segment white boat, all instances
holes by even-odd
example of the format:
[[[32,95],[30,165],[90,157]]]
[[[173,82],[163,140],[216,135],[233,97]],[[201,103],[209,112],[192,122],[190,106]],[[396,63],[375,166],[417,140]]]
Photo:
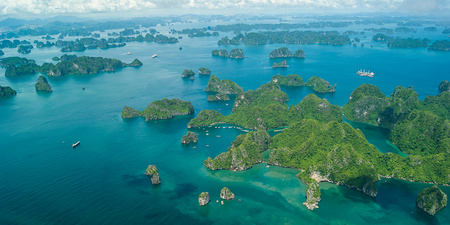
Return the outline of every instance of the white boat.
[[[74,148],[80,144],[80,141],[77,142],[71,146]]]
[[[127,52],[126,55],[131,55],[131,52]]]
[[[151,58],[154,58],[159,57],[157,56],[159,55],[155,54],[151,56],[153,57]]]

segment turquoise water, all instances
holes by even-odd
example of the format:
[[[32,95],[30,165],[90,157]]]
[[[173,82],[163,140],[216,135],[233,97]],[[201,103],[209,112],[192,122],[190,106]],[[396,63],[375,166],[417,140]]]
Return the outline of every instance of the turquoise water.
[[[192,101],[197,115],[202,109],[220,109],[223,114],[231,114],[232,102],[210,103],[206,101],[207,95],[204,91],[209,78],[196,75],[194,81],[181,78],[181,71],[186,68],[195,70],[199,67],[207,67],[221,79],[231,79],[246,90],[258,88],[262,84],[269,82],[273,75],[298,73],[306,80],[315,75],[337,84],[337,92],[333,94],[318,94],[322,98],[326,98],[333,104],[343,106],[354,89],[364,83],[375,84],[388,96],[397,85],[414,86],[420,98],[438,93],[437,87],[441,80],[448,79],[450,57],[449,53],[429,52],[424,49],[388,49],[384,45],[374,44],[373,48],[355,48],[351,46],[288,45],[292,52],[301,47],[306,53],[306,60],[288,59],[289,69],[271,69],[274,60],[268,58],[270,51],[283,45],[241,46],[246,56],[242,61],[210,57],[211,50],[221,48],[216,44],[218,37],[193,38],[184,37],[178,44],[166,45],[151,43],[129,43],[123,48],[104,50],[88,50],[77,55],[112,57],[128,62],[138,57],[144,64],[141,68],[125,68],[115,72],[85,76],[79,75],[49,79],[54,93],[36,93],[33,87],[39,75],[16,78],[0,77],[0,86],[8,85],[18,91],[17,96],[0,100],[0,224],[173,224],[182,222],[188,224],[361,224],[369,223],[386,224],[450,224],[450,215],[448,207],[431,217],[415,208],[415,199],[418,192],[429,185],[396,180],[382,180],[377,183],[379,194],[375,199],[351,189],[326,183],[321,183],[322,199],[317,210],[309,211],[303,205],[306,186],[296,178],[297,170],[259,164],[246,172],[208,171],[203,165],[203,160],[225,151],[236,136],[245,133],[237,129],[209,128],[194,129],[199,133],[199,141],[195,148],[181,145],[180,140],[187,130],[186,125],[195,115],[178,117],[170,120],[145,122],[142,118],[124,120],[119,116],[125,104],[142,111],[150,102],[163,98],[177,98]],[[386,129],[358,123],[348,122],[353,126],[362,130],[369,141],[383,152],[400,152],[386,140]],[[35,59],[39,63],[50,62],[52,57],[61,55],[58,48],[35,49],[26,57]],[[313,91],[309,88],[282,88],[290,97],[289,104],[296,104]],[[157,165],[162,181],[161,185],[153,187],[144,172],[149,163]],[[241,201],[229,201],[222,205],[218,203],[220,188],[228,186]],[[210,193],[211,203],[204,207],[199,207],[197,197],[203,190]],[[375,72],[375,78],[359,77],[354,73],[360,69],[369,69]],[[5,56],[20,55],[13,49],[4,49]],[[70,146],[78,140],[82,142],[75,150]],[[441,187],[449,195],[450,187]],[[154,54],[158,54],[158,58],[150,58]]]

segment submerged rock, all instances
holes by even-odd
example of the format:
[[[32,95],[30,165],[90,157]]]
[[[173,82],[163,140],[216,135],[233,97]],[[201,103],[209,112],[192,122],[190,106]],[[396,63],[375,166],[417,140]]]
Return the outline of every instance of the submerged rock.
[[[162,183],[161,182],[159,174],[157,169],[155,165],[149,165],[147,169],[146,170],[146,175],[147,175],[151,177],[151,181],[153,185],[158,184]]]
[[[321,194],[319,184],[318,182],[314,180],[312,183],[310,183],[306,191],[306,195],[307,199],[306,200],[303,204],[310,210],[314,210],[315,208],[319,208],[318,206],[318,202],[322,199],[320,198]]]
[[[228,200],[235,199],[235,195],[226,187],[225,187],[221,190],[220,197],[221,198],[225,200]]]
[[[447,205],[447,195],[440,189],[435,185],[435,186],[428,188],[425,189],[420,192],[417,197],[416,204],[419,208],[431,215],[434,216],[435,213]]]
[[[209,203],[210,199],[209,201],[209,193],[207,192],[203,192],[199,195],[198,199],[200,207],[201,206],[203,206]]]
[[[52,90],[47,80],[44,76],[40,75],[36,84],[35,83],[35,87],[36,91],[39,91],[52,92]]]

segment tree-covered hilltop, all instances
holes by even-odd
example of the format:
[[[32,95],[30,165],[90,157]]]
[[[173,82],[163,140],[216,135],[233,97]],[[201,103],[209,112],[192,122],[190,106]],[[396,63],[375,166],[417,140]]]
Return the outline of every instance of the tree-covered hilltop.
[[[194,132],[188,131],[187,134],[182,137],[181,142],[183,144],[190,144],[191,142],[196,143],[197,143],[198,139],[198,137],[196,133]]]
[[[211,75],[211,73],[210,69],[202,67],[200,68],[199,69],[199,75]]]
[[[276,83],[281,86],[306,86],[313,87],[313,90],[320,93],[333,92],[335,92],[336,84],[332,87],[329,82],[319,77],[315,76],[311,77],[306,83],[304,82],[303,78],[296,74],[292,74],[287,76],[283,76],[280,74],[276,74],[278,75],[273,76],[271,82]]]
[[[313,76],[306,82],[306,86],[314,87],[313,88],[313,90],[320,93],[333,92],[335,92],[336,87],[336,83],[334,86],[331,86],[329,82],[319,77],[315,76]]]
[[[442,33],[445,34],[450,34],[450,28],[445,28],[447,29],[444,29]]]
[[[253,32],[245,34],[246,35],[240,34],[230,40],[228,37],[218,41],[218,45],[223,45],[232,44],[237,45],[241,43],[241,42],[247,45],[255,45],[272,44],[276,43],[281,44],[315,44],[338,45],[342,45],[349,44],[350,40],[348,36],[344,35],[340,35],[337,31],[268,31],[257,33]]]
[[[195,75],[195,72],[191,70],[187,69],[183,69],[185,70],[183,71],[181,76],[184,77],[190,77]]]
[[[294,54],[291,53],[287,47],[280,47],[282,48],[275,49],[269,54],[269,58],[288,58],[292,57],[301,58],[305,58],[305,54],[303,50],[302,49],[298,49]]]
[[[286,68],[290,66],[288,65],[286,60],[285,60],[279,63],[274,62],[272,66],[272,68]]]
[[[233,49],[230,51],[230,55],[226,49],[223,49],[219,50],[213,50],[212,53],[213,56],[217,56],[221,57],[237,59],[241,59],[245,57],[244,53],[243,53],[242,49]]]
[[[339,123],[335,121],[331,121],[327,123],[322,123],[315,120],[303,120],[291,126],[272,138],[270,148],[275,149],[270,155],[268,163],[274,165],[293,168],[298,168],[304,171],[300,176],[317,177],[322,181],[328,181],[340,184],[360,190],[369,195],[374,197],[377,193],[376,185],[374,183],[379,179],[375,168],[369,159],[372,159],[372,154],[379,153],[377,149],[367,141],[361,131],[353,128],[348,123]]]
[[[343,108],[345,115],[349,120],[353,120],[391,128],[389,135],[389,139],[403,151],[412,155],[429,156],[433,156],[450,153],[450,92],[445,91],[436,96],[427,96],[424,101],[420,101],[417,94],[412,87],[408,88],[397,86],[391,96],[387,98],[375,85],[364,84],[353,91],[348,102]]]
[[[269,145],[270,138],[269,134],[265,131],[255,131],[243,135],[239,135],[231,144],[231,145],[226,152],[220,154],[213,159],[210,157],[204,161],[204,165],[208,168],[212,170],[226,169],[227,170],[240,170],[238,171],[246,170],[254,166],[254,165],[262,162],[262,158],[261,153],[267,150]]]
[[[229,58],[237,59],[241,59],[245,57],[244,53],[242,49],[236,49],[238,48],[234,49],[233,49],[230,51]]]
[[[447,206],[448,197],[447,196],[441,189],[439,189],[437,185],[425,189],[420,192],[419,193],[417,197],[416,204],[418,207],[426,212],[431,215],[434,216],[436,212]]]
[[[23,64],[16,66],[16,65],[11,63],[6,66],[5,76],[7,77],[11,77],[27,75],[34,75],[35,73],[40,71],[40,67],[35,63],[29,63]]]
[[[194,127],[211,125],[219,123],[228,123],[238,125],[249,129],[260,130],[267,130],[290,125],[302,119],[315,119],[321,121],[327,122],[332,120],[342,122],[342,113],[340,107],[335,105],[331,105],[328,101],[319,98],[313,94],[306,96],[301,102],[296,105],[291,105],[289,108],[286,103],[288,97],[285,93],[281,91],[278,85],[269,83],[261,86],[257,91],[250,90],[237,96],[233,106],[233,113],[227,116],[225,116],[214,110],[202,110],[197,117],[193,119],[188,123],[188,127]]]
[[[52,92],[51,86],[49,84],[47,80],[44,76],[40,75],[36,84],[35,83],[35,87],[36,91],[39,91]]]
[[[280,75],[282,74],[277,74],[272,77],[271,82],[276,83],[281,86],[306,86],[306,84],[301,76],[300,76],[296,74],[292,74],[285,76]]]
[[[289,58],[293,56],[292,52],[286,47],[280,47],[282,48],[275,49],[269,54],[269,58]]]
[[[220,80],[217,76],[213,75],[211,75],[208,83],[204,91],[209,92],[216,92],[219,94],[227,94],[225,95],[232,94],[239,94],[243,93],[243,88],[238,85],[234,82],[228,79],[226,79]]]
[[[389,132],[389,139],[397,146],[407,154],[424,156],[429,155],[433,155],[441,153],[450,153],[450,121],[434,114],[428,111],[414,111],[395,124],[394,128]]]
[[[3,56],[4,54],[4,53],[1,49],[0,51],[0,56]]]
[[[171,100],[164,98],[162,100],[158,100],[151,103],[147,106],[147,108],[140,112],[130,107],[125,106],[122,111],[122,118],[129,118],[133,117],[140,116],[144,117],[146,121],[151,120],[165,119],[169,119],[175,116],[182,115],[186,115],[194,113],[194,108],[191,103],[192,102],[187,101],[183,101],[175,98]]]
[[[18,65],[25,64],[29,64],[36,63],[35,60],[30,60],[26,58],[16,57],[17,56],[13,57],[8,57],[0,59],[0,66],[5,67],[10,64]]]
[[[446,40],[438,41],[440,40],[436,41],[432,44],[430,46],[428,49],[428,50],[435,51],[450,51],[450,41]]]
[[[18,93],[10,87],[8,86],[0,86],[0,97],[5,97],[15,95]]]
[[[444,92],[445,91],[450,92],[450,82],[446,80],[443,80],[440,84],[438,88],[440,92]]]

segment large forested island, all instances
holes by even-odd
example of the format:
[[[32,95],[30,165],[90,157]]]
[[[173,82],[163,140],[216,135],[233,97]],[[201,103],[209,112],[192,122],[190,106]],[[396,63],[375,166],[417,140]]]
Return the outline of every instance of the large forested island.
[[[182,115],[186,115],[194,113],[194,108],[191,103],[192,102],[187,101],[183,101],[175,98],[171,100],[164,98],[162,100],[158,100],[153,102],[148,105],[146,109],[139,111],[128,106],[124,106],[122,113],[122,118],[130,118],[140,116],[144,117],[146,121],[150,120],[169,119],[175,116]]]
[[[348,119],[392,128],[389,137],[401,150],[409,154],[406,158],[394,153],[382,153],[369,143],[361,131],[342,121],[341,108],[333,105],[311,94],[305,97],[298,105],[289,107],[284,103],[289,97],[280,89],[278,84],[273,79],[271,83],[263,85],[255,91],[250,90],[236,97],[232,114],[225,116],[214,110],[202,110],[196,118],[189,122],[188,127],[204,126],[225,123],[235,124],[249,129],[258,130],[237,137],[227,151],[214,158],[207,158],[203,164],[210,169],[246,170],[263,161],[262,152],[271,150],[267,164],[300,169],[299,178],[309,184],[324,181],[347,186],[361,191],[373,197],[377,195],[377,189],[375,183],[380,177],[397,178],[413,181],[443,184],[450,184],[450,125],[449,120],[450,92],[445,91],[437,96],[429,96],[423,101],[418,100],[416,92],[411,88],[397,87],[391,97],[384,96],[376,86],[365,84],[356,89],[343,109]],[[297,75],[292,75],[287,79],[277,76],[281,83],[295,85],[304,85],[303,80]],[[289,126],[280,133],[271,138],[265,130]],[[320,195],[306,203],[310,209],[316,208]]]
[[[129,66],[134,67],[138,67],[143,64],[137,59],[128,64],[116,59],[84,56],[78,57],[75,55],[64,55],[60,58],[55,58],[61,60],[56,65],[51,63],[45,63],[40,66],[36,64],[34,60],[28,60],[24,58],[13,57],[2,59],[0,65],[5,66],[6,68],[5,76],[11,76],[32,75],[38,72],[44,73],[50,77],[56,77],[74,74],[95,74],[101,72],[110,72],[115,71],[115,69]]]
[[[212,53],[213,56],[225,57],[226,58],[241,59],[245,57],[245,56],[242,50],[243,49],[232,49],[228,55],[228,51],[226,49],[222,49],[220,50],[213,50]]]

